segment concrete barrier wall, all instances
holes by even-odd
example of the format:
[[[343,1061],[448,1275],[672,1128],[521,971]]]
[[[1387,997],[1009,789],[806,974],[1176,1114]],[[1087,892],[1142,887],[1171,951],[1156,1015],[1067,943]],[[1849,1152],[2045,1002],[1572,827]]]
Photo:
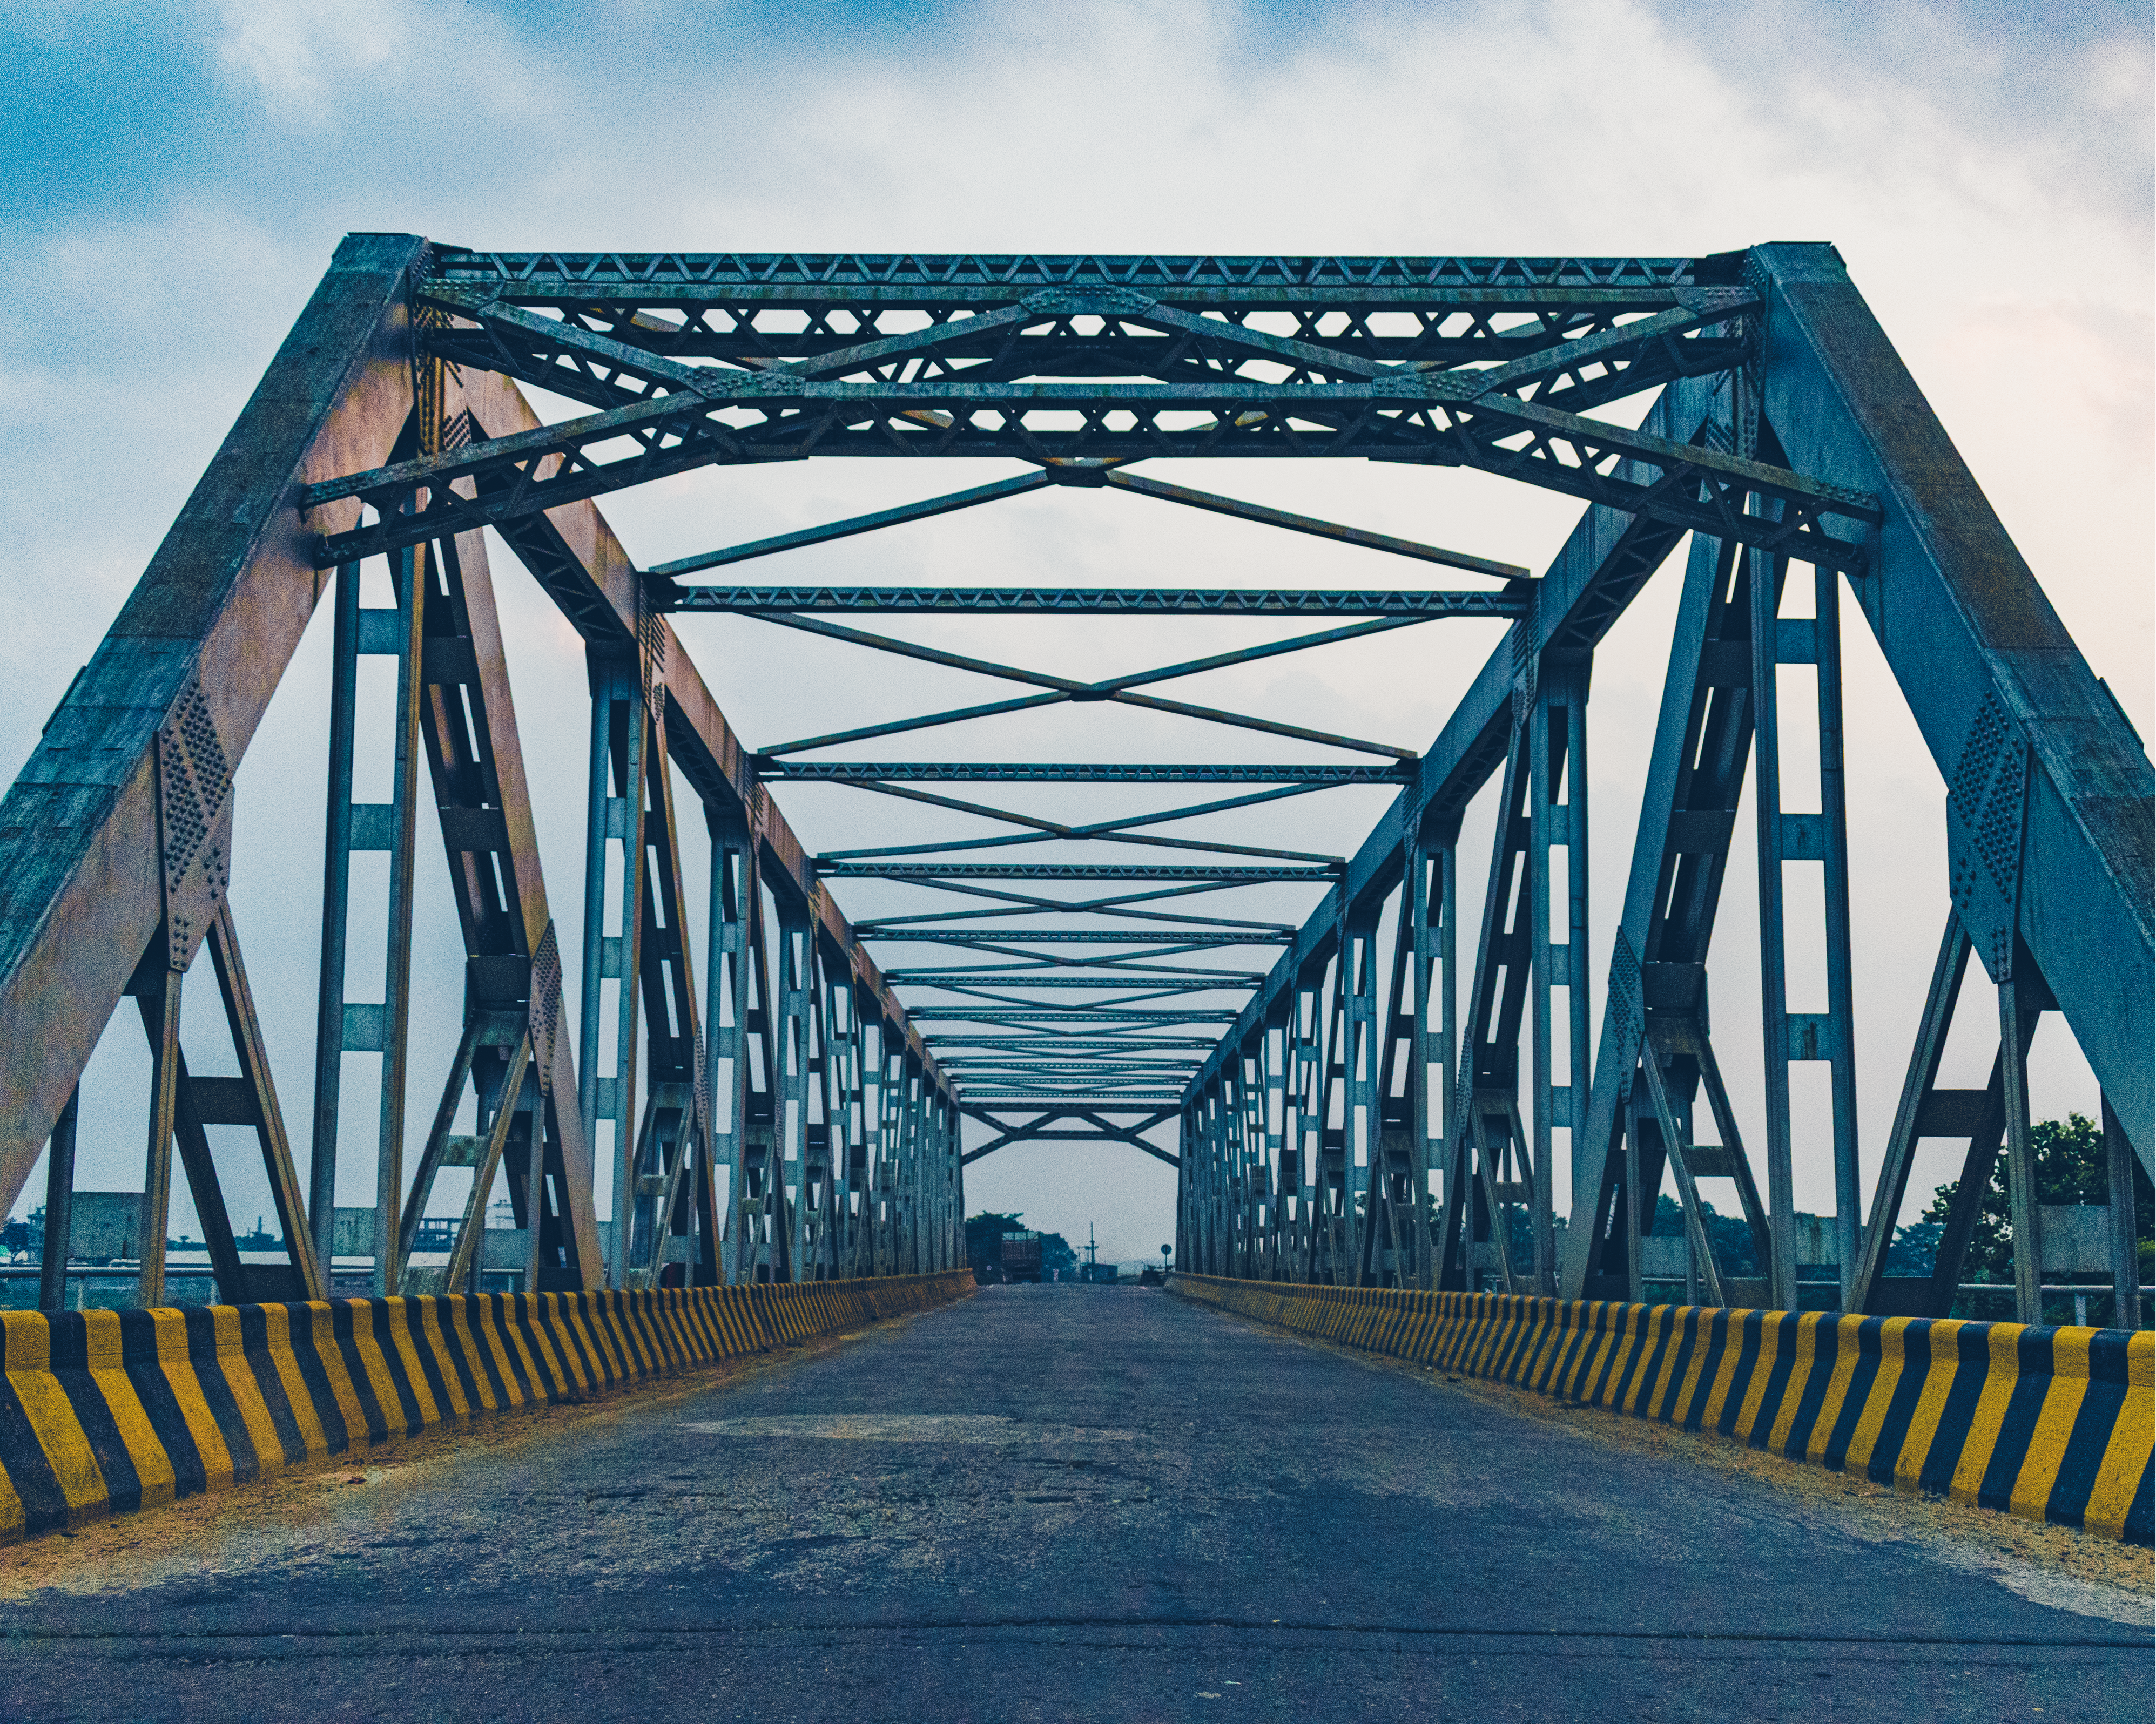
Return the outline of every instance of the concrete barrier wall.
[[[364,1299],[176,1311],[0,1313],[0,1540],[8,1540],[268,1475],[310,1460],[357,1450],[445,1422],[461,1422],[528,1404],[572,1401],[711,1362],[947,1303],[973,1291],[970,1270],[927,1276],[655,1291]]]
[[[1168,1285],[1180,1296],[1336,1342],[1695,1430],[1714,1429],[1779,1455],[2141,1544],[2152,1542],[2152,1424],[2156,1422],[2156,1333],[2071,1327],[1584,1302],[1491,1294],[1438,1293],[1228,1280],[1177,1273]]]

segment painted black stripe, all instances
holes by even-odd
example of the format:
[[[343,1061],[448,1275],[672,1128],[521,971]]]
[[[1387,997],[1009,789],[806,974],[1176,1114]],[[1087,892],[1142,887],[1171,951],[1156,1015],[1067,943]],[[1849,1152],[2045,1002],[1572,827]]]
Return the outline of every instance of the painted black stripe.
[[[174,1390],[159,1361],[154,1316],[147,1311],[119,1312],[124,1374],[134,1392],[156,1439],[164,1451],[173,1475],[173,1488],[176,1497],[199,1494],[207,1488],[207,1470]]]
[[[509,1408],[515,1396],[522,1393],[522,1375],[515,1361],[514,1351],[501,1342],[511,1359],[506,1367],[497,1361],[489,1336],[501,1341],[497,1308],[491,1295],[459,1296],[465,1318],[464,1328],[470,1336],[470,1362],[475,1372],[483,1371],[497,1408]]]
[[[1838,1323],[1821,1321],[1812,1327],[1813,1357],[1783,1450],[1785,1457],[1803,1460],[1809,1452],[1809,1439],[1827,1394],[1840,1356],[1841,1342]],[[1792,1343],[1793,1369],[1796,1347]]]
[[[531,1382],[531,1373],[517,1347],[516,1326],[506,1293],[475,1293],[472,1297],[472,1337],[482,1347],[487,1347],[487,1357],[494,1357],[494,1349],[487,1346],[485,1334],[491,1334],[509,1357],[509,1375],[526,1402],[546,1401],[546,1395]],[[504,1393],[500,1405],[509,1405],[509,1394]]]
[[[1775,1349],[1768,1369],[1765,1388],[1754,1417],[1752,1433],[1747,1440],[1751,1447],[1767,1449],[1795,1362],[1798,1321],[1786,1318],[1777,1325]]]
[[[263,1470],[252,1434],[227,1378],[226,1362],[218,1355],[215,1318],[208,1310],[197,1307],[182,1312],[190,1362],[214,1425],[223,1439],[229,1455],[235,1481],[259,1477]],[[246,1370],[244,1360],[234,1362],[234,1368]]]
[[[2123,1363],[2129,1333],[2119,1331],[2102,1331],[2092,1340],[2090,1378],[2068,1437],[2061,1462],[2046,1505],[2046,1520],[2072,1526],[2083,1525],[2088,1501],[2099,1475],[2108,1442],[2129,1393],[2122,1369],[2116,1376],[2099,1371],[2095,1356],[2097,1349],[2111,1342]]]
[[[418,1396],[411,1386],[408,1370],[395,1335],[391,1304],[387,1298],[369,1298],[353,1311],[355,1342],[362,1332],[372,1337],[385,1365],[405,1430],[418,1429],[424,1423]]]
[[[1695,1306],[1683,1311],[1673,1326],[1670,1342],[1676,1353],[1669,1368],[1666,1385],[1654,1403],[1645,1408],[1645,1415],[1662,1423],[1671,1423],[1676,1401],[1681,1395],[1692,1359],[1702,1346],[1700,1331],[1703,1324],[1711,1326],[1712,1313]]]
[[[285,1464],[298,1464],[309,1454],[275,1358],[271,1357],[268,1337],[268,1322],[263,1306],[252,1305],[238,1307],[242,1361],[265,1408]],[[286,1311],[289,1323],[290,1307],[279,1306]]]
[[[1989,1371],[1989,1324],[1963,1324],[1953,1337],[1956,1352],[1955,1374],[1919,1479],[1922,1489],[1943,1494],[1950,1489]]]
[[[572,1301],[583,1298],[583,1294],[557,1294],[550,1330],[563,1351],[582,1362],[588,1390],[594,1391],[606,1387],[613,1375],[593,1357],[592,1346],[581,1331],[572,1313]]]
[[[1882,1485],[1893,1482],[1913,1417],[1923,1397],[1933,1370],[1949,1368],[1943,1361],[1935,1367],[1931,1357],[1934,1321],[1927,1319],[1909,1321],[1902,1331],[1902,1367],[1866,1467],[1867,1478]]]
[[[2010,1506],[2015,1483],[2023,1465],[2053,1380],[2053,1342],[2057,1331],[2053,1327],[2031,1326],[2017,1337],[2018,1377],[1985,1468],[1979,1494],[1979,1506],[2005,1510]]]
[[[403,1304],[403,1330],[440,1422],[454,1422],[457,1417],[447,1379],[426,1331],[424,1319],[429,1305],[439,1303],[426,1295],[429,1304],[423,1304],[420,1297],[408,1298]],[[415,1408],[413,1421],[416,1426],[419,1419]],[[405,1367],[405,1377],[409,1379],[409,1367]]]
[[[14,1387],[4,1373],[0,1373],[0,1465],[24,1507],[26,1534],[33,1534],[65,1525],[67,1516],[65,1496]]]
[[[577,1392],[573,1377],[549,1339],[542,1334],[538,1294],[520,1293],[502,1296],[511,1301],[510,1316],[530,1350],[538,1380],[534,1386],[536,1399],[550,1403]],[[564,1379],[562,1388],[555,1387],[554,1373],[562,1372]]]
[[[1837,1367],[1842,1347],[1854,1347],[1856,1359],[1833,1429],[1827,1432],[1822,1457],[1824,1465],[1834,1470],[1844,1470],[1850,1443],[1861,1423],[1869,1396],[1881,1367],[1884,1318],[1871,1317],[1862,1320],[1853,1339],[1840,1336],[1837,1325]]]
[[[1717,1308],[1707,1317],[1704,1342],[1705,1350],[1690,1402],[1682,1408],[1681,1419],[1673,1408],[1671,1423],[1681,1423],[1686,1430],[1700,1430],[1729,1342],[1730,1313],[1726,1308]]]
[[[386,1441],[389,1426],[357,1341],[355,1326],[366,1321],[367,1301],[361,1300],[331,1301],[331,1338],[362,1413],[368,1445]]]
[[[315,1340],[315,1309],[305,1303],[284,1304],[289,1348],[323,1436],[326,1453],[336,1454],[352,1447],[354,1440]],[[293,1460],[304,1459],[311,1453],[301,1439]]]
[[[491,1375],[484,1359],[473,1358],[454,1318],[465,1302],[459,1297],[429,1296],[426,1311],[433,1316],[434,1331],[439,1335],[441,1349],[447,1356],[465,1404],[474,1418],[486,1410],[480,1387],[483,1381],[491,1387]],[[449,1401],[437,1401],[445,1419],[454,1416]],[[427,1332],[424,1321],[416,1326],[418,1334],[424,1338]],[[496,1405],[506,1404],[497,1398]]]
[[[141,1504],[141,1482],[106,1401],[88,1367],[88,1326],[81,1313],[61,1312],[50,1316],[53,1373],[77,1417],[106,1483],[109,1505],[115,1510],[135,1509]]]
[[[1764,1312],[1756,1311],[1746,1314],[1743,1324],[1738,1357],[1717,1425],[1722,1434],[1733,1434],[1754,1374],[1758,1368],[1764,1331]]]

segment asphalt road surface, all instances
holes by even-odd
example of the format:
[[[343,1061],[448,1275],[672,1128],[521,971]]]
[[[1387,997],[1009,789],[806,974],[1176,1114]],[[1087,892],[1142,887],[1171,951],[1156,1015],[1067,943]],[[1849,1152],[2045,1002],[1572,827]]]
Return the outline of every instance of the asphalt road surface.
[[[1596,1435],[1584,1422],[1529,1414],[1431,1373],[1368,1361],[1136,1288],[1008,1287],[772,1367],[557,1415],[384,1468],[372,1461],[140,1517],[28,1554],[0,1600],[0,1716],[13,1718],[923,1720],[1497,1720],[2149,1719],[2153,1641],[2113,1592],[2007,1583],[1935,1538],[1861,1536],[1771,1482]]]

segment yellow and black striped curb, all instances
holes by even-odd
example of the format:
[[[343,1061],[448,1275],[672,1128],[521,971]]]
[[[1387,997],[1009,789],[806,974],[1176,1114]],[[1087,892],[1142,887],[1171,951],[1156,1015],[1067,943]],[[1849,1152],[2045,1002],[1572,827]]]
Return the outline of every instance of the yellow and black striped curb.
[[[2152,1542],[2152,1424],[2156,1422],[2156,1333],[2074,1327],[1635,1305],[1466,1292],[1435,1292],[1241,1281],[1176,1274],[1169,1287],[1183,1297],[1335,1342],[1694,1430],[1712,1429],[1779,1455],[2034,1519],[2084,1527],[2130,1543]]]
[[[649,1291],[395,1297],[187,1310],[0,1314],[0,1540],[8,1541],[276,1472],[294,1465],[523,1405],[572,1400],[725,1358],[944,1304],[972,1292],[974,1277],[964,1270],[932,1275]]]

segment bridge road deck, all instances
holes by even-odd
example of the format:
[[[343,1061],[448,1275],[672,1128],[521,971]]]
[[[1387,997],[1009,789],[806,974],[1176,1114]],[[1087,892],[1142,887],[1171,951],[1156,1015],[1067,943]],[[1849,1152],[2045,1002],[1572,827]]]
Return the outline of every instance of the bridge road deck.
[[[1972,1511],[1940,1535],[1938,1511],[1873,1494],[1861,1519],[1831,1475],[1696,1465],[1622,1435],[1607,1414],[1542,1415],[1501,1392],[1308,1343],[1142,1289],[1004,1287],[796,1361],[432,1444],[196,1503],[18,1549],[1,1565],[0,1715],[26,1718],[590,1718],[665,1716],[747,1720],[1709,1719],[2147,1719],[2153,1670],[2147,1594],[1998,1563],[2013,1522]]]

